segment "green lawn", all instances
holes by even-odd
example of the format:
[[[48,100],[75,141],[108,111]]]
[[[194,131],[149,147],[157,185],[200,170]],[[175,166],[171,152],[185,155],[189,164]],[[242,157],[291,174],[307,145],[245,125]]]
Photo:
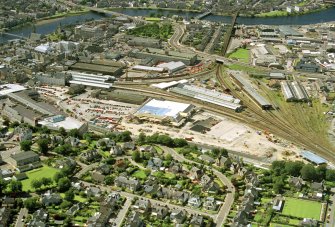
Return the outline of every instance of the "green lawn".
[[[146,179],[147,177],[144,171],[143,170],[139,170],[135,172],[132,176],[139,179]]]
[[[248,63],[249,61],[249,53],[250,51],[248,49],[240,48],[238,49],[234,52],[229,55],[229,58],[236,59],[240,60],[240,61]]]
[[[289,13],[286,11],[282,11],[277,10],[273,11],[264,13],[257,14],[256,17],[272,17],[287,16]]]
[[[145,17],[145,20],[148,21],[152,21],[156,22],[161,21],[161,18],[155,17]]]
[[[285,200],[284,207],[282,212],[284,215],[288,215],[301,218],[310,218],[318,220],[320,219],[320,215],[322,207],[322,204],[318,202],[291,198],[286,198]]]
[[[47,166],[43,166],[43,167],[26,172],[28,179],[22,180],[23,191],[29,191],[27,190],[33,191],[35,190],[31,187],[31,183],[33,179],[40,179],[44,177],[53,179],[54,175],[58,172],[59,172],[59,169],[57,169]]]

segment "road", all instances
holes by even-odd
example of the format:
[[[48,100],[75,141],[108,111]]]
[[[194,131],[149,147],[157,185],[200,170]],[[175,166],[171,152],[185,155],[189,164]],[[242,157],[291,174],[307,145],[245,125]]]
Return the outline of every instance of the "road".
[[[150,201],[152,205],[166,206],[170,209],[176,209],[183,210],[193,215],[201,215],[210,217],[214,219],[216,219],[216,217],[217,215],[208,214],[208,213],[197,210],[196,210],[192,208],[176,205],[161,201],[134,194],[121,191],[122,192],[112,191],[110,187],[106,186],[99,185],[98,187],[102,190],[103,190],[109,193],[113,192],[118,193],[122,196],[127,198],[131,198],[132,199],[136,197],[137,198],[148,200]],[[90,186],[97,187],[97,184],[87,183],[89,182],[80,181],[85,187]]]
[[[328,216],[329,214],[329,218],[328,220],[326,216],[326,221],[329,220],[329,223],[326,223],[326,227],[335,227],[335,188],[332,188],[331,190],[332,194],[330,198],[331,203],[330,201],[328,208],[327,215]]]
[[[88,171],[93,169],[93,168],[97,167],[99,163],[95,163],[88,165],[85,164],[81,162],[77,161],[77,163],[81,168],[81,170],[74,175],[75,177],[79,179],[80,177]]]
[[[219,212],[214,219],[214,222],[215,220],[217,226],[223,226],[224,223],[226,219],[233,204],[234,200],[235,188],[228,178],[223,174],[215,169],[210,167],[211,166],[206,166],[207,169],[213,171],[214,174],[223,182],[226,187],[227,185],[227,192],[224,203],[222,205]],[[177,153],[174,149],[167,147],[163,146],[159,146],[163,149],[164,152],[171,154],[172,157],[176,160],[180,162],[185,162],[193,164],[200,164],[198,163],[187,159],[181,155]]]
[[[114,221],[116,227],[121,227],[122,224],[125,218],[129,208],[130,208],[132,200],[133,199],[128,197],[127,196],[126,201],[122,208],[119,212],[115,220]]]
[[[22,227],[26,226],[24,225],[25,223],[24,221],[25,219],[28,215],[28,210],[25,208],[21,208],[16,221],[15,226],[16,227]]]

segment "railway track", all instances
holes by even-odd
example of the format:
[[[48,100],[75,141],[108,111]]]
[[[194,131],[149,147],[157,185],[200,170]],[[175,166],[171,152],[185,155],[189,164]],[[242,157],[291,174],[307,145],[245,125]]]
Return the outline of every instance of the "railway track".
[[[192,98],[162,90],[141,85],[114,86],[115,88],[129,90],[141,93],[151,97],[159,98],[163,98],[168,100],[189,103],[211,112],[229,117],[229,118],[233,119],[257,129],[265,130],[269,131],[275,135],[302,147],[315,151],[329,160],[335,163],[335,158],[332,150],[320,144],[315,144],[315,139],[292,124],[275,111],[264,111],[255,103],[241,93],[237,92],[234,88],[224,81],[222,74],[222,67],[218,66],[216,75],[218,80],[224,89],[230,89],[233,96],[243,101],[247,109],[241,113],[237,113],[230,109],[213,104],[205,102]]]
[[[222,87],[230,89],[233,95],[243,101],[247,108],[242,115],[246,115],[247,119],[251,117],[257,120],[257,125],[252,124],[256,121],[249,122],[249,125],[253,125],[257,128],[264,129],[270,131],[274,134],[285,139],[303,147],[310,149],[317,152],[321,155],[325,157],[329,160],[334,161],[333,152],[332,150],[325,146],[320,144],[315,144],[315,138],[312,136],[303,132],[301,128],[299,129],[290,122],[286,120],[280,115],[274,111],[268,112],[262,111],[260,107],[250,100],[246,100],[246,97],[235,91],[234,87],[229,86],[229,84],[224,81],[222,73],[222,66],[218,66],[217,77],[220,84],[225,85]]]

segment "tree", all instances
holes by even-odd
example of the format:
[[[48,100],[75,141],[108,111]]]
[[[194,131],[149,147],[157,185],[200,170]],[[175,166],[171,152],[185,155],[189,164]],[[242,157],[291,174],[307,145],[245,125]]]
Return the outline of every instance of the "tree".
[[[41,204],[39,202],[37,197],[33,197],[31,198],[27,198],[24,202],[24,204],[23,202],[25,208],[26,208],[31,212],[37,210],[40,206],[41,208]]]
[[[132,140],[131,136],[131,132],[129,131],[125,131],[117,135],[116,140],[119,142],[128,142]]]
[[[68,135],[72,137],[79,138],[80,134],[78,129],[71,129],[68,134]]]
[[[304,165],[304,163],[300,161],[294,161],[296,162],[289,161],[285,163],[285,171],[288,175],[295,176],[296,176],[296,177],[300,175],[300,172],[302,168]]]
[[[54,178],[53,178],[55,182],[57,182],[62,178],[66,176],[62,171],[61,172],[57,172],[54,176]]]
[[[139,150],[138,152],[137,150],[133,152],[132,155],[132,159],[136,162],[140,162],[141,158],[141,154],[140,156]]]
[[[331,169],[327,169],[326,174],[326,180],[329,181],[335,181],[335,170]]]
[[[9,188],[12,193],[18,193],[22,192],[22,182],[20,181],[12,180],[9,184]]]
[[[65,192],[65,198],[64,196],[65,200],[66,200],[70,202],[72,202],[74,199],[75,195],[73,191],[74,190],[69,190]]]
[[[42,179],[40,180],[43,185],[46,186],[51,185],[53,182],[51,178],[43,177],[44,178],[40,178]]]
[[[62,136],[66,136],[67,134],[66,130],[62,127],[59,128],[59,132]]]
[[[115,178],[113,176],[109,175],[105,177],[104,180],[105,184],[108,185],[112,185],[114,182]]]
[[[317,179],[317,174],[315,169],[313,165],[311,164],[306,164],[306,166],[305,164],[301,170],[301,175],[304,180],[308,180],[311,181]]]
[[[321,181],[325,179],[326,177],[326,173],[327,169],[326,165],[319,165],[316,169],[316,173],[318,181]]]
[[[24,140],[20,142],[20,146],[21,150],[26,151],[32,150],[31,149],[32,142],[28,140]]]
[[[46,154],[48,152],[49,146],[49,139],[43,138],[41,140],[40,138],[37,142],[39,150],[41,153]]]
[[[177,147],[183,147],[188,145],[188,143],[185,139],[179,138],[175,138],[173,141],[174,146]]]
[[[283,189],[285,185],[284,181],[282,177],[278,177],[273,185],[273,189],[276,194],[281,194],[283,191]]]
[[[3,125],[8,127],[10,125],[10,121],[8,117],[4,116],[3,119]]]
[[[31,182],[31,187],[35,189],[36,190],[40,189],[41,188],[43,184],[41,180],[35,179],[34,178]]]
[[[64,178],[60,178],[58,182],[58,189],[60,192],[64,192],[68,190],[71,186],[71,182],[70,181],[67,177],[62,177]]]
[[[137,142],[138,145],[142,145],[146,143],[146,135],[142,132],[141,132],[138,137],[136,142]]]
[[[274,173],[277,176],[282,175],[285,169],[285,161],[274,161],[273,163],[272,161],[271,169]]]

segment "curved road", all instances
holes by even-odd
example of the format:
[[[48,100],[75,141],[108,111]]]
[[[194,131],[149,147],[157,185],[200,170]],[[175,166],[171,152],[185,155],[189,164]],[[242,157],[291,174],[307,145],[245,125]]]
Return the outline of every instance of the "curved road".
[[[235,188],[229,179],[223,174],[215,169],[210,167],[211,166],[205,166],[207,169],[213,171],[214,174],[226,185],[228,190],[226,195],[225,200],[221,207],[219,212],[214,219],[215,222],[218,227],[224,226],[223,225],[226,219],[233,204],[234,200]],[[173,149],[168,147],[163,146],[159,146],[163,149],[164,152],[171,154],[172,157],[176,160],[180,162],[185,162],[193,164],[200,164],[196,162],[191,160],[186,159],[185,157],[179,154]]]

